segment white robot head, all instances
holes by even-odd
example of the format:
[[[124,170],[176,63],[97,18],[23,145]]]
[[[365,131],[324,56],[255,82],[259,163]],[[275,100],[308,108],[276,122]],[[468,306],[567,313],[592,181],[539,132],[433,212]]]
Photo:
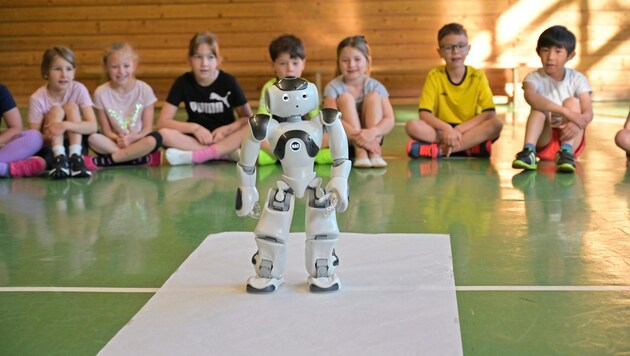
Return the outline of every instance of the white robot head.
[[[314,84],[307,81],[305,79],[293,77],[288,77],[279,80],[267,90],[265,104],[269,113],[275,116],[283,118],[296,117],[302,117],[319,106],[319,100],[317,88]]]

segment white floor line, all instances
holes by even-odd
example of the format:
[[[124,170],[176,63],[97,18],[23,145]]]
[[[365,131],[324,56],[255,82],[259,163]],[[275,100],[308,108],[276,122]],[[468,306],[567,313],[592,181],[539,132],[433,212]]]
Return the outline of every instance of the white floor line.
[[[586,291],[630,291],[630,286],[597,286],[591,285],[589,286],[456,286],[455,290],[464,292],[498,292],[505,291],[509,292],[522,291],[538,291],[542,292],[565,291],[571,291],[575,292]],[[60,293],[157,293],[160,288],[118,288],[96,287],[0,287],[0,292],[37,292]],[[356,288],[350,287],[344,288],[345,291],[352,292],[363,292],[384,291],[384,289],[376,286],[372,288],[363,286]],[[406,287],[398,289],[394,288],[396,291],[416,289],[423,290],[441,290],[444,288],[433,288],[430,286],[419,286],[416,288],[410,288]],[[227,289],[233,290],[232,287]]]
[[[489,292],[498,291],[576,291],[630,291],[630,286],[600,286],[591,285],[587,286],[456,286],[456,291],[491,291]]]
[[[40,292],[73,293],[156,293],[160,288],[118,288],[96,287],[0,287],[0,292]]]

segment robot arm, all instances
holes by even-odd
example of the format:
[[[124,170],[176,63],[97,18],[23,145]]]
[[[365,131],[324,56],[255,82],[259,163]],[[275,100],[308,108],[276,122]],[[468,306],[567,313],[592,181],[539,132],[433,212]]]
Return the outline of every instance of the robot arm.
[[[347,209],[349,197],[348,183],[347,183],[351,168],[351,162],[348,158],[348,143],[346,134],[341,121],[341,113],[333,109],[321,109],[321,119],[326,128],[329,135],[329,145],[334,164],[332,168],[331,178],[326,187],[326,191],[336,195],[337,203],[336,210],[342,212]]]
[[[258,114],[253,116],[249,119],[250,131],[248,135],[244,138],[241,147],[241,151],[240,160],[237,165],[237,174],[239,178],[239,186],[237,190],[236,201],[235,207],[237,215],[241,217],[249,215],[255,218],[258,213],[259,208],[257,208],[259,194],[256,188],[256,162],[260,148],[260,142],[266,138],[268,124],[270,119],[270,115]]]

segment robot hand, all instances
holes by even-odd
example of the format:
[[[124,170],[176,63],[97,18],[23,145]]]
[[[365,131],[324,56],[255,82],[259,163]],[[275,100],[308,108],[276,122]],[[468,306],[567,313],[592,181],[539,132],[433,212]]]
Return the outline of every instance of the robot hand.
[[[347,179],[343,177],[333,177],[329,182],[326,187],[326,191],[334,195],[331,199],[335,200],[336,196],[336,210],[339,212],[343,212],[347,209],[348,205],[349,195],[348,188]]]
[[[240,186],[237,191],[236,209],[236,213],[239,217],[250,216],[257,219],[260,215],[260,207],[258,203],[259,193],[255,187]]]

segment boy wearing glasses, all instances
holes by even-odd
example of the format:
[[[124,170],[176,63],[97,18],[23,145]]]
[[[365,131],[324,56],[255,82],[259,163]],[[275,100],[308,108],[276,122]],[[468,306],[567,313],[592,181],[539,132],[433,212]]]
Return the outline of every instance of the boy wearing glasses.
[[[536,156],[542,160],[556,160],[556,171],[571,173],[575,171],[575,158],[581,154],[585,146],[585,129],[593,117],[592,106],[590,97],[592,90],[585,76],[575,70],[565,67],[566,63],[575,56],[576,37],[564,26],[553,26],[543,31],[538,40],[536,51],[541,60],[542,67],[526,76],[523,83],[524,96],[531,108],[527,121],[523,150],[517,154],[512,164],[513,168],[529,170],[537,169]]]
[[[498,138],[502,129],[502,123],[496,116],[491,89],[484,72],[464,64],[470,48],[466,31],[461,24],[451,23],[442,27],[438,33],[438,55],[445,60],[445,64],[430,71],[426,79],[419,105],[419,120],[408,121],[405,128],[407,133],[412,139],[407,145],[407,154],[413,158],[425,157],[434,158],[454,155],[472,157],[490,157],[492,143]]]

